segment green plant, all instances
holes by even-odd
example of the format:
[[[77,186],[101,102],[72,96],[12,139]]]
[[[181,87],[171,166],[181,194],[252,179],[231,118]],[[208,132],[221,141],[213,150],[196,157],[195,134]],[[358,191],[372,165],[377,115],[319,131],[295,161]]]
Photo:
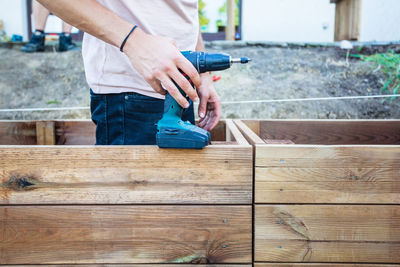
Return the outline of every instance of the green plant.
[[[199,14],[199,18],[200,26],[203,28],[201,29],[206,29],[208,25],[210,20],[206,17],[205,13],[204,8],[206,5],[203,1],[204,0],[199,0],[199,6],[198,10]]]
[[[50,100],[46,102],[47,105],[54,104],[61,104],[62,102],[58,100]]]
[[[235,17],[235,26],[238,26],[239,24],[239,0],[236,0]],[[227,1],[225,1],[223,5],[219,8],[218,12],[220,16],[226,16],[227,12]],[[217,23],[217,27],[220,26],[225,26],[226,24],[225,22],[224,24],[220,18],[216,23]]]
[[[386,76],[387,80],[382,87],[381,91],[389,94],[398,94],[400,89],[400,54],[397,54],[392,51],[384,53],[377,53],[369,56],[361,55],[350,55],[353,57],[359,58],[366,62],[371,62],[376,70],[378,70]],[[392,97],[391,101],[392,100],[396,97]]]

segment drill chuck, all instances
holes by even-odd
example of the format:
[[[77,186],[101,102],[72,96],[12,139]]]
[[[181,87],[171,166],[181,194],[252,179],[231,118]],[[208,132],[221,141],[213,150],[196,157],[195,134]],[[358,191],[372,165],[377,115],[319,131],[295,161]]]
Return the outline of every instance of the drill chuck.
[[[251,60],[245,57],[239,58],[231,58],[231,56],[227,54],[221,53],[211,53],[199,52],[185,51],[181,53],[193,64],[193,66],[197,69],[199,73],[203,73],[211,71],[217,71],[224,70],[230,68],[233,63],[238,63],[245,64]]]

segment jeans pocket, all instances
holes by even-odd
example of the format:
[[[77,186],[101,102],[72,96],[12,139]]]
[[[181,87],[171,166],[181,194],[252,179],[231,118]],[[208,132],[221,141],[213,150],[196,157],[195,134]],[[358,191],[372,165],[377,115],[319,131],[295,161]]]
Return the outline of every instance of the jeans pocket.
[[[156,123],[161,119],[163,112],[164,101],[159,99],[143,96],[138,96],[128,95],[125,99],[125,133],[126,131],[125,140],[127,144],[155,145],[156,141],[156,134],[157,130]]]
[[[97,95],[91,94],[90,98],[91,100],[90,104],[91,114],[92,121],[95,123],[96,127],[96,145],[106,145],[108,144],[107,135],[107,105],[106,96],[104,95]]]

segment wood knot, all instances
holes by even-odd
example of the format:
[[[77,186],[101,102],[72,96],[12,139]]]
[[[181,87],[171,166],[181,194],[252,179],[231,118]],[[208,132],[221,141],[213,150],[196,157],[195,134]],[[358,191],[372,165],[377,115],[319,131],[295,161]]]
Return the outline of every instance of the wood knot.
[[[19,191],[26,191],[35,189],[35,185],[40,181],[36,180],[33,176],[27,176],[12,175],[8,181],[4,183],[4,186],[12,190]]]

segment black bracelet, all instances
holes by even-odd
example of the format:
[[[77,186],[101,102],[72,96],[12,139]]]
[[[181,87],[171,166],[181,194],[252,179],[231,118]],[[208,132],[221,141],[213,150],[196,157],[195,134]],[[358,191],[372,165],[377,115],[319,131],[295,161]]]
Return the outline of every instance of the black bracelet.
[[[123,52],[123,49],[128,39],[133,32],[137,27],[137,25],[135,25],[128,34],[125,38],[120,47],[120,51]]]

